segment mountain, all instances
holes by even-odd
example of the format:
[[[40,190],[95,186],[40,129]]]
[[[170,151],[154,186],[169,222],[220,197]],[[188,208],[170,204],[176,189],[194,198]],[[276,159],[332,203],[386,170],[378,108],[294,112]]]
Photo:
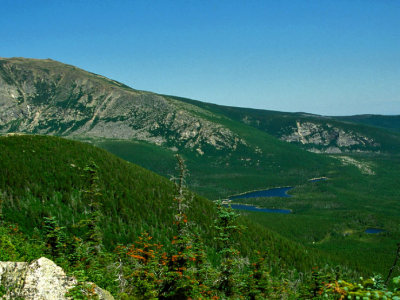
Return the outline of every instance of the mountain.
[[[372,115],[368,114],[370,115],[357,115],[351,116],[335,117],[336,119],[355,123],[359,123],[378,127],[387,129],[392,131],[399,132],[400,132],[400,115],[385,116],[383,115]]]
[[[114,81],[52,60],[38,60],[15,58],[0,60],[0,133],[19,132],[56,135],[78,139],[89,140],[111,151],[124,149],[128,153],[128,160],[139,157],[135,162],[143,165],[141,153],[148,157],[151,152],[160,152],[149,160],[158,163],[163,156],[164,172],[170,172],[174,153],[179,152],[187,156],[190,170],[198,182],[189,183],[194,189],[208,197],[215,198],[250,189],[264,187],[266,182],[273,184],[282,184],[281,180],[273,180],[272,173],[286,172],[293,182],[298,182],[299,172],[306,172],[307,177],[317,177],[326,170],[320,171],[323,159],[287,146],[268,135],[249,126],[234,121],[224,116],[174,98],[136,90]],[[236,177],[222,184],[223,179],[214,187],[209,182],[211,172],[218,180],[228,172]],[[245,181],[250,185],[232,189],[238,181]],[[299,171],[305,163],[309,164],[307,170]],[[298,158],[288,164],[288,157]],[[253,173],[250,177],[243,173]]]
[[[0,59],[0,78],[1,132],[16,131],[58,135],[74,137],[99,137],[121,139],[137,139],[168,147],[174,146],[194,149],[201,153],[207,147],[215,149],[233,149],[246,146],[245,142],[230,130],[217,123],[209,120],[213,115],[205,111],[184,103],[152,93],[135,90],[107,78],[50,60],[32,60],[16,58],[14,59]]]
[[[306,150],[319,153],[398,152],[400,143],[400,135],[361,125],[353,125],[330,118],[306,114],[294,114],[219,106],[197,101],[136,90],[102,76],[51,60],[41,60],[18,58],[0,59],[0,133],[20,132],[57,135],[92,142],[128,160],[167,176],[173,166],[173,154],[178,151],[188,158],[189,169],[193,173],[191,185],[193,189],[210,198],[224,197],[249,190],[285,184],[298,184],[309,178],[324,176],[329,173],[331,161],[325,157],[317,156],[299,150],[298,145]],[[289,147],[286,142],[294,143],[297,147]]]
[[[303,113],[292,113],[235,107],[224,106],[171,96],[176,99],[192,104],[215,113],[219,113],[231,119],[244,123],[268,133],[284,141],[296,144],[304,149],[312,152],[337,154],[341,153],[374,152],[386,152],[395,153],[399,151],[400,134],[393,132],[389,132],[380,129],[390,129],[393,131],[399,131],[400,125],[400,116],[385,116],[373,115],[338,117],[334,117]]]
[[[369,132],[366,127],[352,125],[337,120],[351,120],[391,128],[398,128],[398,117],[383,117],[375,116],[332,118],[302,113],[293,114],[219,106],[186,99],[135,90],[115,81],[56,61],[13,58],[0,60],[0,132],[9,132],[16,131],[77,137],[95,137],[128,140],[135,139],[174,149],[191,149],[202,155],[206,152],[218,150],[237,151],[258,151],[245,138],[224,123],[233,119],[265,131],[285,141],[308,145],[307,149],[334,153],[354,151],[376,151],[387,150],[386,140],[399,142],[399,136],[388,133],[382,137],[377,137],[375,132]]]
[[[136,90],[113,80],[56,61],[19,58],[2,58],[0,62],[0,134],[16,132],[62,136],[99,146],[120,157],[166,177],[173,175],[175,166],[174,154],[180,153],[186,160],[190,175],[187,180],[188,186],[195,192],[210,199],[224,199],[239,193],[281,186],[293,186],[288,198],[252,198],[236,201],[268,208],[289,209],[292,213],[286,215],[241,211],[243,215],[262,228],[268,228],[307,247],[320,250],[375,272],[385,272],[390,266],[399,230],[397,225],[400,217],[400,195],[398,190],[400,133],[369,124],[362,124],[346,119],[301,113],[291,113],[222,106],[194,100]],[[125,190],[115,179],[123,180],[124,175],[113,174],[109,182]],[[150,224],[156,224],[165,215],[161,213],[156,216],[148,216]],[[377,228],[385,230],[380,234],[366,234],[366,228]],[[309,182],[311,178],[327,177],[325,181]],[[55,175],[42,170],[48,179]],[[158,208],[143,201],[153,209]],[[34,180],[44,181],[39,177]]]

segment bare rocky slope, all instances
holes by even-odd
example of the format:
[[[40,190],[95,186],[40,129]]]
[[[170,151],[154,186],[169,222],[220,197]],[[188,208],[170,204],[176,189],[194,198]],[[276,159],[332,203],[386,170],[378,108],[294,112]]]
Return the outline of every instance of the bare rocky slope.
[[[303,145],[315,146],[307,149],[310,151],[318,153],[324,152],[329,153],[338,153],[347,152],[351,150],[360,151],[364,148],[374,149],[375,150],[379,149],[380,144],[376,142],[373,138],[352,130],[345,130],[342,128],[334,126],[328,121],[324,124],[322,124],[310,121],[305,121],[303,122],[296,120],[296,126],[291,126],[286,128],[287,134],[281,134],[280,139],[289,142],[295,142],[300,143]]]
[[[379,152],[384,148],[391,148],[386,143],[398,144],[400,135],[392,133],[380,138],[367,130],[363,126],[341,122],[336,119],[307,114],[295,114],[217,106],[201,102],[136,90],[113,80],[50,59],[0,58],[0,133],[21,132],[56,135],[79,138],[103,138],[123,140],[140,140],[175,150],[182,149],[190,149],[201,155],[208,151],[222,150],[230,152],[239,148],[249,150],[247,140],[230,128],[224,125],[224,119],[232,119],[260,129],[284,141],[294,143],[309,151],[319,153],[366,152]]]
[[[205,151],[222,150],[233,151],[239,147],[244,149],[248,146],[245,139],[224,125],[224,118],[233,119],[265,131],[284,141],[298,144],[309,151],[333,153],[368,151],[380,152],[382,144],[379,138],[360,129],[360,125],[351,125],[329,118],[306,114],[295,114],[225,107],[215,106],[196,101],[182,101],[183,99],[133,89],[116,81],[50,59],[0,58],[0,133],[21,132],[56,135],[81,138],[109,138],[123,140],[141,140],[173,149],[191,149],[202,155]]]
[[[204,148],[221,149],[235,149],[239,146],[245,146],[246,142],[237,135],[227,128],[212,120],[217,118],[208,112],[195,106],[152,93],[132,89],[120,83],[86,71],[48,59],[44,60],[17,58],[10,59],[0,59],[0,133],[23,132],[57,135],[73,137],[99,137],[119,139],[134,139],[146,141],[159,145],[182,148],[190,148],[195,150],[199,153],[203,153]]]
[[[320,153],[338,154],[343,153],[357,153],[362,152],[377,153],[386,152],[397,153],[399,149],[400,139],[400,134],[395,130],[398,126],[400,116],[386,116],[370,115],[365,122],[357,121],[361,118],[362,121],[366,120],[360,116],[346,117],[334,117],[303,113],[293,113],[255,109],[224,106],[182,98],[176,98],[204,109],[221,114],[231,119],[245,124],[265,132],[283,141],[295,144],[298,146],[311,152]]]

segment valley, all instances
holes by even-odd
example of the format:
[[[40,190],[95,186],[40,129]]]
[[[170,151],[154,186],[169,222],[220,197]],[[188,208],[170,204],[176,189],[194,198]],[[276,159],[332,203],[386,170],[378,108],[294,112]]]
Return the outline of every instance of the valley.
[[[249,234],[239,241],[245,256],[254,247],[271,247],[271,236],[286,245],[272,250],[277,257],[281,248],[289,247],[317,253],[310,261],[298,258],[298,268],[307,268],[317,260],[340,262],[362,274],[386,273],[392,264],[400,234],[400,188],[400,134],[398,130],[398,116],[375,116],[331,117],[300,113],[290,113],[223,106],[177,97],[136,90],[110,79],[55,61],[17,58],[7,59],[1,58],[0,63],[0,124],[3,170],[0,192],[13,201],[4,213],[27,229],[40,224],[27,224],[26,220],[36,220],[44,213],[40,202],[70,227],[83,204],[77,202],[67,209],[66,198],[76,196],[82,183],[71,171],[78,165],[81,169],[92,154],[99,162],[109,201],[106,206],[110,212],[104,234],[110,247],[137,237],[144,228],[163,243],[172,233],[165,224],[168,207],[163,204],[174,192],[167,179],[176,174],[174,154],[179,154],[185,159],[188,170],[187,185],[196,195],[193,217],[205,236],[209,235],[215,214],[211,212],[211,200],[231,198],[238,205],[252,205],[262,209],[282,210],[289,213],[269,213],[239,209],[243,223],[249,226],[254,235]],[[269,189],[276,187],[294,187],[287,190],[289,197],[259,195],[251,198],[237,198],[231,196],[253,191]],[[50,171],[41,166],[40,159],[48,156],[54,166]],[[59,163],[55,157],[63,157],[70,144],[73,159],[66,157]],[[147,186],[144,193],[134,196],[135,189],[143,184]],[[384,230],[376,234],[365,233],[368,228],[376,228]],[[47,142],[44,136],[62,136],[66,141],[53,137]],[[24,157],[22,151],[32,152],[32,158]],[[32,177],[32,170],[46,175]],[[80,182],[76,187],[70,188],[68,182]],[[294,263],[289,253],[286,258],[289,265]],[[133,225],[132,219],[141,220],[141,225]],[[53,179],[61,169],[62,179]],[[328,178],[320,181],[309,181],[313,178]],[[13,157],[13,150],[21,156]],[[257,231],[266,233],[257,237]],[[209,245],[211,250],[214,243],[210,240]],[[14,214],[12,207],[19,207]],[[24,133],[21,137],[13,133]],[[117,155],[118,159],[105,151]],[[24,189],[31,191],[25,195]]]

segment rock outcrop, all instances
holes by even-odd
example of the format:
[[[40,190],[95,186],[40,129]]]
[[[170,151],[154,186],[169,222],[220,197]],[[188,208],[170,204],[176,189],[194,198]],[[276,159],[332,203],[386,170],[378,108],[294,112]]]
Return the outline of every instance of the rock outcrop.
[[[0,285],[6,292],[0,299],[14,299],[37,300],[51,300],[72,299],[64,296],[70,289],[76,286],[78,282],[75,278],[67,276],[62,269],[49,259],[43,257],[30,263],[24,262],[0,262]],[[115,299],[110,293],[93,284],[93,290],[98,299],[107,300]]]
[[[165,96],[143,91],[135,90],[115,81],[74,67],[50,60],[38,60],[17,58],[7,59],[0,59],[0,133],[19,132],[89,138],[137,139],[168,147],[188,148],[201,153],[210,150],[234,150],[239,146],[247,144],[238,135],[214,120],[222,118],[196,106]]]
[[[365,148],[375,148],[379,147],[379,144],[375,142],[372,138],[362,135],[357,132],[350,131],[346,131],[342,128],[338,128],[328,123],[322,124],[311,122],[303,122],[297,121],[296,126],[286,130],[290,132],[281,136],[280,139],[289,142],[296,142],[312,148],[307,148],[309,151],[317,153],[338,153],[354,151],[359,151]]]

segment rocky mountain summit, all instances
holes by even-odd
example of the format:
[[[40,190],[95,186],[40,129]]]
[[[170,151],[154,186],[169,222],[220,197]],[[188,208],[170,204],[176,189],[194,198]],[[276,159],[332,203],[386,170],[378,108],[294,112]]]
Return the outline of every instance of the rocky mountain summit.
[[[4,288],[4,295],[0,293],[1,299],[53,300],[72,299],[66,295],[72,288],[76,287],[78,283],[76,279],[72,277],[66,276],[63,270],[52,261],[43,257],[30,263],[24,262],[0,262],[0,287]],[[91,283],[85,283],[90,286],[92,295],[87,294],[87,296],[96,296],[101,300],[111,300],[115,298],[108,292]]]
[[[233,152],[257,154],[258,141],[254,142],[253,136],[259,136],[258,129],[285,142],[294,143],[311,152],[335,154],[357,152],[397,152],[397,147],[400,137],[399,133],[372,126],[352,123],[348,120],[302,113],[289,113],[222,106],[178,97],[161,95],[133,89],[121,83],[87,71],[49,59],[0,58],[0,134],[15,132],[55,135],[81,139],[110,139],[122,141],[143,141],[176,151],[188,149],[197,155],[216,153],[223,156]],[[381,117],[379,122],[389,128],[396,126],[397,117],[389,118]],[[238,128],[244,124],[248,127],[242,130]],[[253,131],[249,134],[242,134],[248,130]]]
[[[135,139],[169,147],[188,148],[195,150],[201,154],[208,149],[214,150],[227,149],[233,150],[240,146],[245,146],[246,142],[229,129],[218,123],[213,121],[216,117],[209,112],[195,106],[153,93],[135,90],[120,83],[86,71],[48,59],[44,60],[17,58],[10,59],[0,59],[0,133],[15,132],[21,132],[90,138],[95,137],[119,139]]]

